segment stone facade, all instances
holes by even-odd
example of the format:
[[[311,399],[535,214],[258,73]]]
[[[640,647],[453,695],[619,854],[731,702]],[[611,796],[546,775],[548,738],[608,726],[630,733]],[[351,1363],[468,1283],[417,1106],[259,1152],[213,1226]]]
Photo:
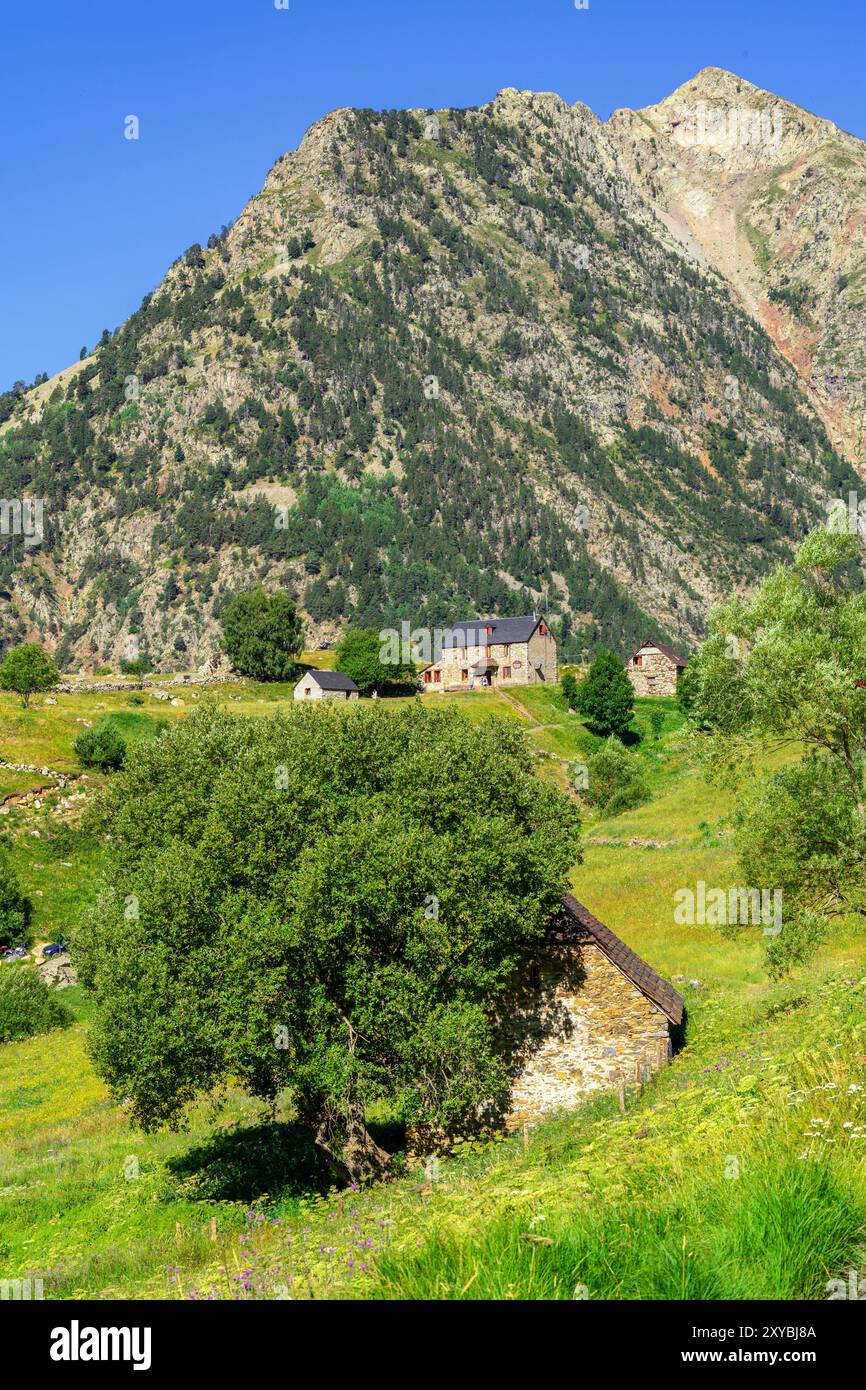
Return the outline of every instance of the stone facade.
[[[680,672],[685,668],[686,662],[669,648],[654,642],[647,642],[626,662],[626,671],[635,693],[640,696],[675,696]]]
[[[515,1072],[506,1127],[515,1128],[536,1121],[551,1110],[572,1109],[593,1093],[615,1089],[621,1081],[627,1086],[648,1076],[667,1061],[671,1048],[669,1019],[591,940],[578,943],[559,943],[541,948],[525,965],[512,998],[512,1007],[502,1026],[502,1038],[512,1058]]]
[[[675,989],[570,894],[563,897],[561,910],[548,922],[544,935],[526,955],[499,1007],[496,1028],[498,1050],[508,1068],[512,1082],[505,1103],[483,1108],[458,1132],[447,1133],[416,1125],[409,1134],[409,1150],[416,1155],[449,1149],[455,1139],[533,1124],[552,1111],[573,1109],[592,1095],[642,1082],[669,1060],[684,1016],[684,1002]]]
[[[308,672],[296,685],[293,692],[295,701],[330,700],[356,700],[360,697],[357,688],[352,689],[340,688],[334,689],[323,687],[317,678],[315,672]]]
[[[555,683],[558,678],[556,642],[543,618],[506,620],[490,619],[487,626],[474,624],[452,629],[455,645],[446,645],[439,660],[426,667],[420,676],[424,690],[449,691]],[[520,635],[519,640],[497,641],[497,628],[513,624]]]

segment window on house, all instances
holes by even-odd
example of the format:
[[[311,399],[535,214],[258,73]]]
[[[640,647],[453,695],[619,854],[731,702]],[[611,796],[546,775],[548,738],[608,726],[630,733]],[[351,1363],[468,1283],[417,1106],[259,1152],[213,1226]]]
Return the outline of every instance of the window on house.
[[[529,984],[531,989],[538,990],[541,985],[541,974],[538,962],[534,961],[530,963],[529,972]]]
[[[442,674],[440,670],[437,669],[434,673],[434,683],[441,683]]]
[[[502,649],[502,653],[504,658],[510,658],[511,648],[510,644],[504,644]]]
[[[431,672],[428,670],[424,672],[423,680],[425,684],[430,684],[432,679]]]
[[[512,667],[507,665],[502,668],[502,678],[508,680],[506,679],[511,679]]]
[[[461,671],[461,681],[468,681],[468,670],[464,668]]]
[[[634,659],[634,665],[637,667],[641,667],[643,664],[643,657],[640,655],[636,655]]]
[[[548,635],[548,630],[545,624],[541,623],[539,627],[539,631],[541,635]]]

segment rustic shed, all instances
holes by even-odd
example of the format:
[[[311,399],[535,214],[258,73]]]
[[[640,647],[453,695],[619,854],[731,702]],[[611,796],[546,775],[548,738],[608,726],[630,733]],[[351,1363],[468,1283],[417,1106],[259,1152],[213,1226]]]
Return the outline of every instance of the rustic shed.
[[[359,698],[359,690],[356,684],[347,676],[340,672],[332,671],[310,670],[296,684],[294,691],[294,700],[350,700]]]
[[[676,694],[679,675],[688,663],[671,648],[654,639],[646,641],[626,662],[626,672],[636,694],[640,696],[672,696]]]
[[[565,895],[561,912],[549,923],[544,937],[528,956],[502,1019],[502,1041],[511,1063],[513,1080],[507,1126],[513,1128],[553,1110],[573,1108],[589,1095],[643,1079],[668,1061],[684,1012],[683,998],[657,972],[571,895]]]

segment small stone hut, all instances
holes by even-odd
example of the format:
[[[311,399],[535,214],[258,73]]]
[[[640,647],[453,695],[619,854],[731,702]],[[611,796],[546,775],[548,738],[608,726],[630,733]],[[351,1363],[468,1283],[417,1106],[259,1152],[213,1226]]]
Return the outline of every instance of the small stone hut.
[[[340,672],[332,671],[310,670],[299,680],[294,689],[294,697],[295,701],[306,700],[355,700],[359,698],[359,688],[349,677]]]
[[[513,1078],[510,1108],[504,1123],[514,1129],[555,1109],[572,1109],[593,1093],[642,1080],[667,1062],[684,1014],[683,1000],[674,988],[571,895],[565,895],[561,912],[549,923],[544,937],[528,955],[501,1025],[503,1046],[511,1062]]]
[[[645,642],[630,658],[626,664],[626,672],[636,694],[640,696],[676,696],[679,674],[686,668],[687,662],[669,647],[653,639]]]

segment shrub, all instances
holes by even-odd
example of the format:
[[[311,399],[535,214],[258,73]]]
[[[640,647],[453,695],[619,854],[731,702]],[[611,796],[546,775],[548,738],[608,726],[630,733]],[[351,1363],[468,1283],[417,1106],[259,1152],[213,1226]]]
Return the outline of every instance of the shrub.
[[[104,771],[117,770],[123,766],[126,758],[127,746],[123,736],[109,718],[105,716],[94,729],[86,729],[75,740],[73,746],[76,756],[81,764],[86,767],[94,767]]]
[[[576,677],[572,671],[567,671],[562,674],[561,681],[561,688],[563,696],[569,709],[576,710],[578,706],[578,696],[579,686]]]
[[[68,1025],[72,1020],[72,1015],[33,968],[26,966],[0,965],[0,1043],[28,1037]]]
[[[650,799],[650,793],[645,781],[643,770],[636,756],[629,753],[618,739],[611,736],[603,746],[588,759],[588,800],[606,815],[616,815],[626,810],[632,809]]]
[[[142,656],[133,660],[125,660],[121,661],[121,671],[123,675],[143,676],[153,669],[152,663],[147,656]]]
[[[11,864],[3,855],[0,859],[0,942],[9,945],[23,944],[31,913],[31,902],[21,893],[16,874]]]

